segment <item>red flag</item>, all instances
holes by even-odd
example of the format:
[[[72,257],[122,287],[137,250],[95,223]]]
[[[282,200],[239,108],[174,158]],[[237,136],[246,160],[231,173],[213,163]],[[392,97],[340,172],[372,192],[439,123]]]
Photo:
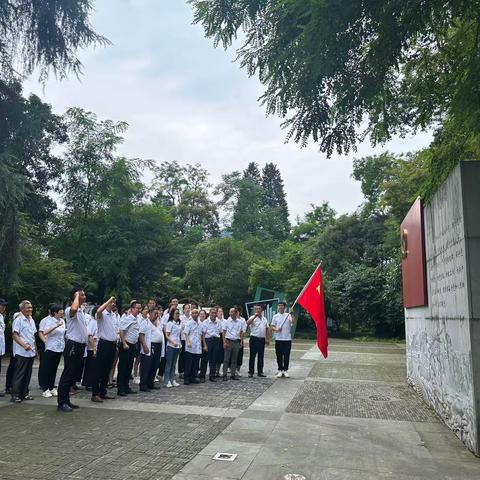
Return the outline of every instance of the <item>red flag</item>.
[[[297,303],[301,305],[311,316],[315,323],[317,331],[317,344],[319,349],[326,359],[328,356],[328,342],[326,316],[324,299],[323,280],[321,266],[318,266],[314,273],[297,299]]]

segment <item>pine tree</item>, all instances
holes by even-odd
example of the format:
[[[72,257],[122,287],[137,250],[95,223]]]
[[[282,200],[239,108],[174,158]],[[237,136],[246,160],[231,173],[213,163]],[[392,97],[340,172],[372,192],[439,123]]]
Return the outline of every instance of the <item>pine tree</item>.
[[[262,174],[262,223],[265,230],[275,239],[285,239],[290,231],[289,212],[284,189],[284,184],[279,170],[275,164],[271,163],[267,163],[263,169]]]
[[[246,180],[250,180],[259,185],[262,183],[262,177],[259,170],[258,165],[254,162],[250,162],[243,174],[243,178]]]

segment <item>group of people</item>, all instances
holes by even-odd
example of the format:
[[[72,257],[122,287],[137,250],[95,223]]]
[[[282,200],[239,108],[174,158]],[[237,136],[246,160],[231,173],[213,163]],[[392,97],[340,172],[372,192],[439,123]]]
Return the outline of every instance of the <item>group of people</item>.
[[[180,386],[177,378],[186,385],[204,383],[208,376],[209,382],[216,382],[218,378],[238,380],[242,360],[245,335],[249,330],[249,378],[254,376],[256,362],[258,377],[264,377],[264,353],[273,332],[278,368],[277,377],[288,377],[289,361],[291,346],[291,329],[296,319],[286,311],[286,304],[281,302],[270,324],[264,315],[262,305],[257,305],[248,320],[242,317],[238,307],[231,307],[226,319],[221,307],[212,307],[207,310],[199,308],[197,304],[185,304],[180,312],[178,299],[173,298],[165,311],[152,299],[144,306],[134,299],[120,316],[114,296],[88,313],[84,288],[78,287],[72,291],[71,305],[64,310],[61,305],[51,305],[49,315],[42,320],[37,328],[32,316],[32,304],[26,299],[19,304],[19,312],[14,314],[12,328],[13,349],[7,372],[5,392],[11,394],[11,402],[18,403],[33,399],[29,392],[33,363],[37,354],[36,333],[42,345],[38,378],[43,397],[56,397],[59,411],[70,412],[80,407],[71,402],[70,394],[80,380],[91,393],[91,401],[99,403],[116,398],[108,392],[114,385],[114,374],[117,369],[116,384],[117,396],[121,398],[138,392],[130,386],[131,380],[139,386],[140,391],[147,392],[161,387],[155,384],[162,380],[167,388]],[[0,298],[0,361],[5,352],[5,328],[4,315],[7,302]],[[56,388],[55,382],[58,368],[62,355],[64,359],[64,368]]]

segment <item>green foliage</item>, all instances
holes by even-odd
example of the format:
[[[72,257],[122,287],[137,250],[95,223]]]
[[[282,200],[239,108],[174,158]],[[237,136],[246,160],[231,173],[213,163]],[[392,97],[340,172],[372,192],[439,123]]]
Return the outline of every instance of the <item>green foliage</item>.
[[[340,153],[348,152],[365,134],[369,134],[373,142],[384,142],[394,134],[428,127],[447,115],[465,119],[463,126],[478,132],[480,97],[479,26],[480,6],[477,1],[413,1],[353,2],[349,0],[287,0],[283,1],[249,0],[228,1],[222,0],[190,0],[194,10],[194,22],[203,25],[206,37],[227,48],[241,35],[244,45],[237,50],[240,63],[250,75],[257,75],[266,88],[261,100],[268,114],[275,114],[285,119],[283,126],[288,129],[288,137],[304,146],[310,138],[320,143],[320,149],[330,155],[335,149]],[[366,118],[369,126],[363,127]]]
[[[92,45],[104,45],[108,43],[106,39],[93,31],[90,25],[89,16],[93,8],[91,0],[61,0],[49,1],[27,0],[11,0],[0,2],[0,86],[3,80],[7,84],[11,79],[19,76],[17,69],[21,68],[21,74],[30,75],[36,68],[40,73],[40,77],[44,79],[50,69],[59,77],[64,78],[69,71],[78,74],[81,70],[81,64],[75,54],[77,50]]]
[[[248,298],[248,272],[250,256],[242,247],[242,243],[230,238],[211,239],[198,245],[193,252],[192,257],[186,267],[185,284],[187,289],[204,304],[218,304],[227,307],[237,304],[242,305]]]

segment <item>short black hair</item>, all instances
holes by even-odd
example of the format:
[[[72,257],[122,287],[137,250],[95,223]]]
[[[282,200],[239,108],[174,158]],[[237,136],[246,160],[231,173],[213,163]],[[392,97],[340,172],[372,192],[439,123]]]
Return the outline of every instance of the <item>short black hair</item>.
[[[140,304],[141,306],[141,302],[137,300],[132,300],[130,303],[130,308],[136,307],[135,306],[136,304]]]
[[[278,306],[282,305],[286,307],[286,302],[280,301],[282,302],[278,302]]]
[[[74,300],[76,293],[80,291],[84,291],[84,287],[81,285],[77,285],[73,287],[70,293],[70,299],[73,300]]]
[[[52,317],[55,313],[57,313],[61,310],[63,310],[63,308],[61,305],[55,304],[51,304],[49,307],[49,313]]]

